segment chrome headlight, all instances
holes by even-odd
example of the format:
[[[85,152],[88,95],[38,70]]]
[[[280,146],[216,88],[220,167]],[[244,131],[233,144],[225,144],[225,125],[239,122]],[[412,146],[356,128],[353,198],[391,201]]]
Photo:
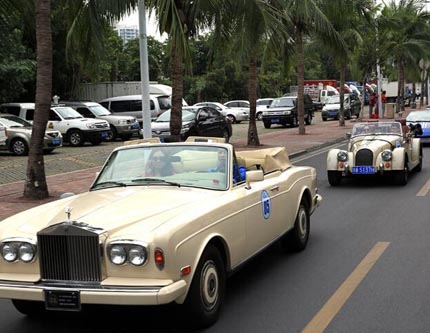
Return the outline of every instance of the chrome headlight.
[[[284,115],[290,115],[291,113],[291,111],[284,111]]]
[[[111,262],[116,265],[122,265],[128,262],[135,266],[140,266],[144,265],[147,261],[148,257],[148,249],[147,245],[141,242],[130,240],[120,240],[111,243],[108,248],[108,255]]]
[[[14,239],[10,239],[3,241],[0,245],[0,252],[1,256],[5,261],[10,262],[22,261],[26,263],[30,263],[35,259],[36,255],[36,245],[30,240],[23,240],[15,238]]]
[[[119,120],[118,121],[118,125],[127,125],[127,120],[121,119]]]
[[[387,161],[391,161],[392,159],[392,151],[390,150],[384,150],[381,154],[382,160],[386,162]]]
[[[348,155],[347,151],[342,150],[338,152],[337,157],[338,161],[344,162],[348,160]]]
[[[87,123],[86,122],[86,126],[88,129],[92,129],[96,128],[95,124]]]

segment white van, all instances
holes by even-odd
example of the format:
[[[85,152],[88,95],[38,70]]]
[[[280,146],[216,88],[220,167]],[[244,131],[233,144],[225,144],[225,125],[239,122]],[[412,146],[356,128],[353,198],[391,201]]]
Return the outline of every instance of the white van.
[[[142,106],[142,95],[129,95],[127,96],[120,96],[103,99],[99,103],[107,109],[114,114],[123,115],[127,115],[135,117],[142,126],[143,121]],[[160,114],[170,109],[171,107],[171,96],[167,95],[156,95],[150,94],[150,106],[151,120],[155,120]],[[183,99],[183,107],[188,105]]]

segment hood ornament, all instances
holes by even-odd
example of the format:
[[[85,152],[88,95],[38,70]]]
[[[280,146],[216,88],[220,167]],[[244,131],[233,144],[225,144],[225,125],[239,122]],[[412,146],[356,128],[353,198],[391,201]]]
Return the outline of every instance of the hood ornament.
[[[68,205],[65,209],[65,214],[66,212],[67,218],[66,222],[67,224],[71,224],[74,222],[71,219],[71,212],[73,208],[69,206]]]

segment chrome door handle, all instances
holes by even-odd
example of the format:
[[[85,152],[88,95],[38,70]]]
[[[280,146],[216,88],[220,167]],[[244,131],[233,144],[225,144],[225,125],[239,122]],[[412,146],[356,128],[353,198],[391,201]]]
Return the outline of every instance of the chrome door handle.
[[[274,192],[275,191],[279,191],[279,186],[275,186],[271,188],[270,187],[270,191]]]

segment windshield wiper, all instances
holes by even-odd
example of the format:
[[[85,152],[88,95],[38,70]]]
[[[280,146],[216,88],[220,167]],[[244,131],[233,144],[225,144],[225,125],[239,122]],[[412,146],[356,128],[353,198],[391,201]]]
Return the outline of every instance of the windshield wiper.
[[[182,185],[176,182],[167,181],[163,179],[155,178],[150,178],[144,177],[146,178],[137,178],[132,180],[132,182],[136,183],[139,182],[158,183],[166,184],[179,187]]]
[[[105,187],[125,187],[128,185],[122,182],[112,181],[105,181],[107,182],[103,182],[95,184],[92,188],[93,189],[94,189],[100,186]]]

